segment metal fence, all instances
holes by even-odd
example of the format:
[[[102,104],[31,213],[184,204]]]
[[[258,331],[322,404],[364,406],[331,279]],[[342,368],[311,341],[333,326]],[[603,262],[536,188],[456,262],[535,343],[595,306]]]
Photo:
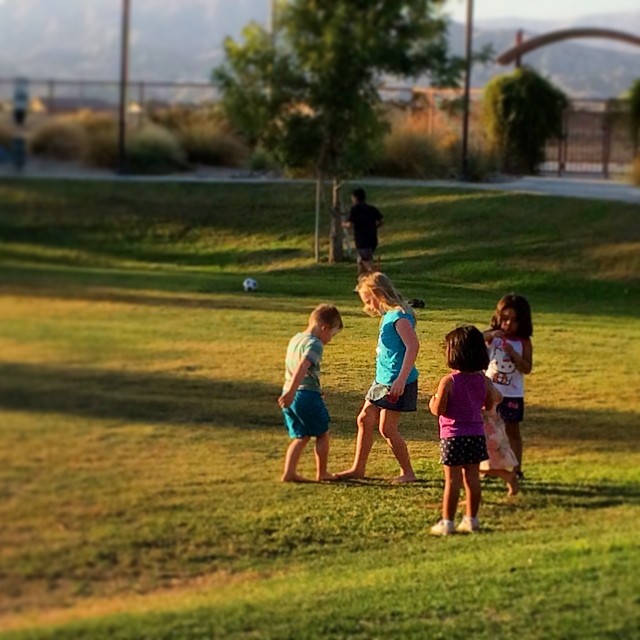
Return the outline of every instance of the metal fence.
[[[572,100],[570,108],[565,112],[563,120],[563,134],[560,139],[549,142],[546,147],[546,160],[541,167],[542,171],[559,175],[574,174],[599,175],[607,178],[612,175],[620,175],[629,172],[636,151],[633,146],[630,128],[630,116],[628,103],[610,100]]]

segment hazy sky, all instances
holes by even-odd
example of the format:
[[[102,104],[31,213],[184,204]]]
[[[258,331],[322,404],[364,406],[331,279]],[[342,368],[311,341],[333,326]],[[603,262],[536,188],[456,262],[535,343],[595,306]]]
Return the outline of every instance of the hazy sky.
[[[640,3],[639,0],[474,0],[474,17],[479,20],[496,18],[523,17],[549,20],[573,18],[590,14],[600,14],[625,11],[637,10]],[[447,9],[454,20],[461,21],[465,19],[467,0],[448,0]]]

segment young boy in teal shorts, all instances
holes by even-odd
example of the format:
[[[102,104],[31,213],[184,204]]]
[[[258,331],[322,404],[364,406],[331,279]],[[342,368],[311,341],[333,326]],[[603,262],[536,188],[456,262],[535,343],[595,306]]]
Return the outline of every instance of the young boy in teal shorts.
[[[327,471],[329,444],[328,428],[330,417],[323,400],[320,383],[320,365],[324,348],[343,327],[341,316],[335,305],[321,304],[314,309],[310,315],[307,328],[293,336],[288,345],[285,364],[285,382],[278,403],[282,410],[286,427],[292,440],[286,452],[284,471],[281,480],[285,482],[304,482],[309,480],[297,474],[297,465],[303,450],[311,438],[315,436],[316,477],[316,481],[337,480],[336,476]]]

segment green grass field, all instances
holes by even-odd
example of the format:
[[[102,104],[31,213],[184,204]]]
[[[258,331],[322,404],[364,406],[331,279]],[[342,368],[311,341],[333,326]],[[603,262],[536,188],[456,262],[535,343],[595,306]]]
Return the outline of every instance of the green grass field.
[[[640,206],[503,193],[372,186],[369,197],[385,214],[380,253],[383,267],[408,297],[424,298],[428,308],[418,311],[420,409],[401,422],[421,482],[397,487],[387,481],[398,472],[392,454],[376,439],[365,482],[289,485],[278,483],[287,441],[276,400],[282,380],[285,344],[318,302],[333,301],[342,310],[346,328],[325,350],[323,381],[333,421],[330,470],[339,470],[351,464],[356,413],[373,375],[377,322],[363,314],[352,292],[355,264],[313,263],[313,184],[197,185],[0,181],[0,636],[4,638],[168,639],[569,638],[640,638]],[[442,335],[463,321],[486,327],[498,297],[512,289],[529,297],[534,313],[534,370],[527,380],[527,414],[523,426],[527,480],[520,495],[510,499],[499,480],[483,482],[482,534],[436,539],[427,530],[439,517],[443,475],[437,461],[437,425],[425,405],[445,370]],[[259,279],[259,293],[243,294],[240,284],[247,275]],[[315,462],[308,450],[300,470],[311,475]]]

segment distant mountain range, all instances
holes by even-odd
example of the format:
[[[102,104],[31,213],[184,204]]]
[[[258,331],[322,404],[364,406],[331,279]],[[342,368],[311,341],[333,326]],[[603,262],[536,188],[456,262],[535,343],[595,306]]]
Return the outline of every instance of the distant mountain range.
[[[116,80],[119,73],[121,2],[114,0],[5,0],[0,5],[0,77],[10,78],[20,75],[37,78]],[[267,22],[269,0],[132,0],[130,76],[132,80],[208,82],[212,68],[222,60],[221,43],[226,34],[236,37],[250,19]],[[640,48],[596,40],[564,42],[541,49],[526,56],[524,62],[533,66],[574,97],[614,97],[626,90],[640,75]],[[523,28],[527,37],[554,29],[572,26],[603,26],[640,34],[640,11],[588,17],[573,22],[517,20],[507,18],[476,23],[473,47],[492,44],[496,54],[506,49],[514,42],[516,29]],[[491,76],[508,70],[495,65],[473,68],[472,86],[481,87]],[[458,23],[451,23],[450,40],[453,51],[462,55],[464,26]]]

